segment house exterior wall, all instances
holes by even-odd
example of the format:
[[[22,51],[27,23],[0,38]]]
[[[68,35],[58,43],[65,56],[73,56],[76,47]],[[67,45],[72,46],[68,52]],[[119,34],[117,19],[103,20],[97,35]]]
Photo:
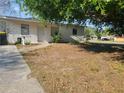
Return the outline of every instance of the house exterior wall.
[[[38,42],[52,42],[51,31],[51,26],[49,25],[45,26],[39,25],[38,28]]]
[[[84,28],[80,26],[70,25],[60,25],[59,28],[59,33],[61,34],[62,40],[62,41],[67,42],[72,41],[71,35],[72,37],[73,35],[73,29],[77,29],[77,36],[82,36],[84,33],[83,34]]]
[[[25,42],[38,43],[37,30],[37,23],[22,21],[10,20],[6,20],[6,26],[7,24],[6,28],[7,34],[7,38],[9,43],[14,43],[18,40],[16,39],[23,36],[24,38],[25,36]],[[28,24],[29,26],[29,35],[21,35],[21,24]]]
[[[12,20],[0,19],[1,20],[6,22],[6,26],[7,38],[9,43],[16,43],[18,38],[26,37],[25,38],[25,42],[37,43],[40,42],[52,42],[52,37],[51,35],[52,27],[56,27],[59,28],[59,32],[61,35],[62,41],[64,42],[68,42],[72,40],[71,36],[73,35],[73,29],[77,29],[77,36],[82,36],[83,34],[83,32],[84,28],[80,26],[72,25],[53,25],[49,24],[45,26],[43,25],[41,25],[37,22],[28,21],[20,20]],[[29,35],[21,35],[21,24],[25,24],[29,25]]]
[[[81,36],[84,35],[83,30],[84,32],[84,28],[80,26],[72,25],[49,25],[45,26],[39,26],[38,29],[38,42],[52,42],[52,38],[51,34],[52,30],[52,27],[56,27],[57,28],[58,26],[59,30],[59,34],[61,34],[62,41],[64,42],[68,42],[72,41],[71,35],[72,37],[73,35],[73,29],[77,29],[77,36]]]

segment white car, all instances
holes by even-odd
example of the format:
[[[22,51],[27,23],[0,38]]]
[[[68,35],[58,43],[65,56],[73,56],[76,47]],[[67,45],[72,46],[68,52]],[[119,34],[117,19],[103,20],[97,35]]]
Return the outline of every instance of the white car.
[[[109,36],[103,36],[102,35],[101,40],[106,40],[104,41],[109,40],[112,38]]]

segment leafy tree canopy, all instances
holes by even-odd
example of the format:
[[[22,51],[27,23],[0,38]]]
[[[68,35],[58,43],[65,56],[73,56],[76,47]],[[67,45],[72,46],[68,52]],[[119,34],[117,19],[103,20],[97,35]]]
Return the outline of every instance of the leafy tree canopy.
[[[124,29],[124,0],[24,0],[24,5],[26,5],[29,11],[40,18],[51,21],[56,21],[58,22],[63,21],[74,22],[78,22],[80,24],[84,22],[88,19],[90,19],[91,22],[97,25],[103,24],[110,25],[112,26],[113,30],[117,33],[124,33],[122,30],[123,27]],[[121,32],[118,32],[119,31]]]

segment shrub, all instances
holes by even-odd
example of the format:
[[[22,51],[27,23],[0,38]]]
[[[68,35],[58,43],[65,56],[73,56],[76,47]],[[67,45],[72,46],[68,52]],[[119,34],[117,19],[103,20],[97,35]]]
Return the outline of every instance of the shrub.
[[[85,28],[84,31],[84,35],[86,39],[86,42],[91,39],[92,39],[92,37],[96,36],[95,30],[96,31],[94,28]]]
[[[17,41],[16,40],[15,45],[21,44],[21,42]]]
[[[29,41],[24,43],[26,44],[24,45],[31,45],[31,42]]]
[[[61,35],[60,34],[56,34],[52,36],[52,41],[55,43],[57,43],[61,41]]]
[[[70,40],[70,44],[77,45],[81,44],[77,41],[76,40],[72,40],[71,42]]]

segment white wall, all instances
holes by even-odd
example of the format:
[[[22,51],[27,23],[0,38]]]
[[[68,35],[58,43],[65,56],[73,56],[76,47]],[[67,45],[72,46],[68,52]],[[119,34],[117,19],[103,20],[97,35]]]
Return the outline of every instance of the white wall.
[[[31,22],[18,20],[12,20],[8,19],[10,20],[3,20],[6,21],[6,29],[8,33],[7,36],[8,34],[7,38],[9,43],[14,43],[16,42],[18,37],[20,37],[24,36],[27,43],[28,42],[34,43],[43,42],[50,42],[52,41],[51,32],[51,26],[58,26],[56,25],[52,25],[48,24],[47,26],[42,26],[35,22]],[[83,35],[83,27],[72,25],[59,25],[59,33],[61,34],[62,38],[63,41],[66,42],[73,40],[71,38],[73,30],[73,28],[77,29],[78,32],[77,33],[78,37],[79,36]],[[29,35],[21,35],[21,24],[28,24],[29,26]]]
[[[8,37],[7,35],[8,39],[8,42],[11,43],[15,43],[16,42],[18,37],[20,37],[24,36],[25,37],[25,41],[28,42],[34,43],[38,43],[37,30],[37,23],[24,21],[20,21],[10,20],[6,20],[7,25],[7,29],[8,35],[7,33]],[[29,35],[21,35],[21,24],[28,24],[29,26]]]
[[[77,36],[82,36],[83,34],[84,28],[80,26],[72,25],[60,25],[59,28],[59,33],[60,33],[62,37],[62,41],[67,42],[68,42],[72,40],[71,37],[73,34],[73,28],[77,29]]]
[[[51,26],[50,25],[44,26],[39,25],[38,28],[38,42],[51,42],[52,41],[51,36]]]

